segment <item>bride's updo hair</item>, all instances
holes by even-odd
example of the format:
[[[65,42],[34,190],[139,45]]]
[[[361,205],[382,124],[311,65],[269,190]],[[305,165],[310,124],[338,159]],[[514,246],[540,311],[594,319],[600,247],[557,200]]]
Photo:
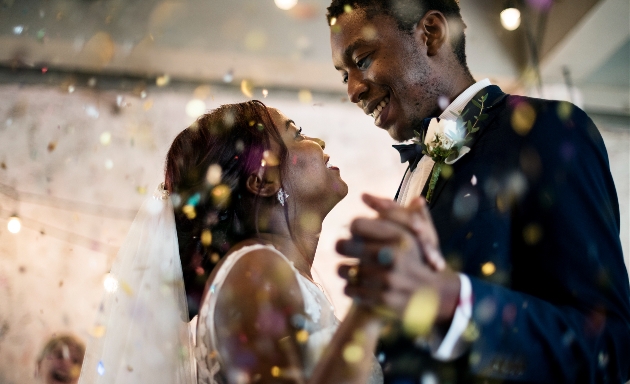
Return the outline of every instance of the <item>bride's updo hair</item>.
[[[243,103],[224,105],[198,118],[192,125],[181,132],[174,140],[167,154],[165,174],[165,188],[170,192],[173,203],[180,254],[190,315],[196,313],[208,277],[214,266],[234,244],[255,234],[258,229],[244,224],[258,221],[250,218],[257,217],[259,202],[257,195],[246,202],[243,198],[247,194],[245,183],[249,175],[257,172],[265,156],[265,151],[270,151],[274,141],[280,150],[279,155],[280,168],[286,163],[287,150],[267,108],[262,102],[256,100]]]

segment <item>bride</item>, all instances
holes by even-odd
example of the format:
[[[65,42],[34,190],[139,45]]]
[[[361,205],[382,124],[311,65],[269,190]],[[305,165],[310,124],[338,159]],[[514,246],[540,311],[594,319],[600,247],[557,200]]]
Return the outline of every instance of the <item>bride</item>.
[[[101,307],[82,369],[80,383],[260,383],[382,383],[382,374],[373,354],[380,328],[380,318],[359,306],[353,306],[343,322],[339,323],[327,298],[312,278],[311,269],[323,220],[328,213],[348,192],[337,168],[330,165],[321,140],[305,136],[295,123],[277,110],[257,101],[222,106],[203,116],[176,137],[167,155],[164,186],[140,210],[112,268],[112,283]],[[188,307],[191,314],[197,313],[196,340],[189,339],[186,324],[189,318]]]

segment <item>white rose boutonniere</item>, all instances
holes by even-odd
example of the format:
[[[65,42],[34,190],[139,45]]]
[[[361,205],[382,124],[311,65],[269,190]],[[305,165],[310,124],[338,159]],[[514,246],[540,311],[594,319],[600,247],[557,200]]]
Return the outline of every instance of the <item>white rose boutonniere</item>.
[[[430,201],[434,189],[443,165],[446,164],[452,164],[464,155],[470,151],[470,148],[464,145],[470,139],[470,135],[478,131],[477,123],[486,119],[488,115],[482,113],[484,108],[484,104],[487,98],[487,94],[476,100],[472,100],[473,104],[479,108],[479,113],[475,118],[474,124],[471,120],[464,122],[461,117],[465,115],[469,111],[464,111],[456,121],[442,120],[435,118],[430,121],[426,134],[415,132],[416,136],[413,141],[422,146],[422,152],[433,159],[435,163],[430,179],[429,188],[426,197],[427,201]]]

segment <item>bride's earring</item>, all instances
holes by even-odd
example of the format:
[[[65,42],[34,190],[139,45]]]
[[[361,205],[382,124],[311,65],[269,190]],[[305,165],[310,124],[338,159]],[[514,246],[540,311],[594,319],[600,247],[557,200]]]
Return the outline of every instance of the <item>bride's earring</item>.
[[[278,192],[277,193],[277,198],[281,205],[284,206],[287,199],[288,199],[289,195],[285,192],[283,188],[280,188]]]

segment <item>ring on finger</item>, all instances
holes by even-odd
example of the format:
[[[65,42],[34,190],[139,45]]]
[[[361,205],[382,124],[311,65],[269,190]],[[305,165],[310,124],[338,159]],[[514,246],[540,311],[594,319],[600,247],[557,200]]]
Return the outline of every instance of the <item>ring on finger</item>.
[[[347,274],[349,283],[355,285],[359,282],[359,265],[354,265],[349,268],[349,269]]]
[[[378,251],[377,256],[377,261],[379,265],[386,266],[391,266],[393,262],[394,258],[394,256],[393,251],[391,247],[383,247]]]

